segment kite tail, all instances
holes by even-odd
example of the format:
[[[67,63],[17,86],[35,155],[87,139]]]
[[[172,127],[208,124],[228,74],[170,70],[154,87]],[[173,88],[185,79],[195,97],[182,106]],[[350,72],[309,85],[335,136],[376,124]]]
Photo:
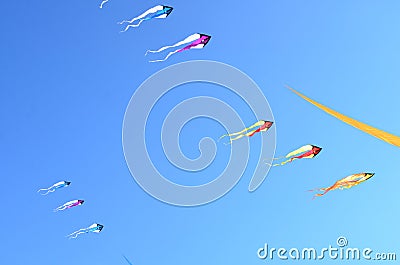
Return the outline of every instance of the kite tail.
[[[232,140],[230,140],[229,143],[224,143],[224,145],[231,145],[232,144]]]
[[[103,0],[100,5],[100,8],[102,8],[104,4],[108,2],[110,0]]]
[[[134,19],[130,20],[124,20],[120,22],[116,23],[121,25],[125,23],[129,23],[129,24],[134,22],[136,20]]]
[[[222,135],[219,139],[219,140],[227,136],[231,137],[233,136],[240,135],[244,134],[247,130],[247,128],[239,132],[228,134]]]
[[[77,238],[78,235],[86,233],[85,231],[77,231],[75,232],[74,232],[67,236],[68,237],[70,238],[68,239]]]
[[[46,188],[48,189],[39,189],[37,192],[42,195],[47,195],[47,194],[55,191],[55,189],[50,189]],[[47,191],[44,193],[40,192],[42,191]]]
[[[329,190],[326,190],[326,191],[322,193],[318,193],[314,195],[312,199],[314,200],[316,197],[320,197],[326,194]]]
[[[66,208],[61,208],[59,207],[55,209],[54,208],[53,212],[56,212],[64,210]]]
[[[245,136],[246,135],[242,134],[234,138],[231,138],[230,141],[232,144],[232,141],[237,140]]]
[[[273,167],[276,166],[280,166],[280,164],[276,164],[266,163],[268,165]]]
[[[287,163],[291,162],[295,159],[297,158],[291,158],[287,160],[282,162],[282,163],[279,164],[281,165],[285,165]]]
[[[180,46],[187,43],[195,41],[199,38],[199,34],[193,34],[183,40],[176,43],[172,45],[162,47],[156,51],[148,50],[145,55],[150,52],[151,53],[157,53],[165,50],[169,48],[172,48]]]
[[[151,62],[161,62],[166,60],[172,55],[180,51],[178,50],[171,52],[163,59],[159,60],[148,61]]]
[[[139,27],[139,25],[145,20],[141,20],[136,24],[131,24],[127,25],[125,29],[122,31],[119,32],[123,33],[121,32],[125,32],[131,27]]]
[[[285,157],[278,157],[276,158],[272,158],[272,160],[279,160]],[[269,159],[264,159],[263,162],[265,162]],[[270,165],[272,165],[271,163]],[[268,164],[268,163],[267,162],[267,164]]]
[[[149,53],[158,53],[170,48],[177,47],[174,45],[170,45],[172,46],[166,46],[159,48],[161,49],[155,50],[147,50],[145,54],[146,55]]]
[[[319,188],[311,190],[309,190],[310,192],[317,191],[323,191],[323,193],[318,193],[313,196],[313,199],[315,199],[315,197],[320,197],[324,195],[332,189],[331,187],[327,188]]]

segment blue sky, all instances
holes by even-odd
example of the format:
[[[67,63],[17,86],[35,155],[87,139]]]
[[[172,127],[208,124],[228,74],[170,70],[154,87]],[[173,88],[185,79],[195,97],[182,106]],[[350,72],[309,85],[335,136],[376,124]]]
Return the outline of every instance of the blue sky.
[[[167,2],[111,0],[100,10],[96,1],[44,1],[8,1],[3,3],[0,27],[2,31],[0,92],[1,146],[2,216],[0,220],[2,244],[0,258],[0,264],[126,264],[121,254],[126,254],[133,264],[261,264],[265,262],[279,264],[291,261],[259,260],[255,252],[266,243],[274,247],[322,248],[335,243],[338,236],[346,236],[351,247],[369,247],[379,252],[399,252],[398,175],[399,149],[363,133],[331,117],[302,100],[283,86],[288,84],[310,97],[345,114],[400,136],[397,112],[400,63],[398,27],[400,23],[398,1],[250,1],[245,3],[236,1],[171,1]],[[271,170],[262,186],[253,194],[246,190],[254,169],[249,168],[235,188],[225,196],[213,203],[198,207],[186,208],[168,205],[151,197],[136,184],[125,163],[121,142],[122,124],[125,109],[136,88],[151,75],[169,65],[194,59],[213,60],[229,64],[245,72],[259,85],[268,100],[274,115],[277,134],[276,155],[284,154],[302,145],[313,144],[324,147],[318,157]],[[213,38],[203,50],[193,50],[177,54],[164,63],[150,64],[144,56],[145,51],[174,43],[195,32],[210,34]],[[197,120],[194,125],[183,130],[181,144],[187,157],[196,157],[197,145],[192,139],[223,134],[223,128],[207,120]],[[351,174],[366,171],[377,173],[372,179],[350,190],[334,191],[313,201],[307,190],[331,185],[338,179]],[[166,20],[145,21],[139,28],[120,33],[123,28],[116,22],[135,16],[157,4],[171,5],[175,9]],[[66,240],[65,235],[98,221],[105,226],[100,234],[83,235],[75,240]],[[73,182],[71,186],[45,197],[37,194],[35,190],[65,179]],[[153,117],[156,121],[165,115],[181,94],[177,91],[163,100]],[[222,151],[208,173],[202,172],[196,177],[210,179],[224,168],[226,152]],[[53,213],[52,209],[71,199],[85,199],[85,205],[63,212]],[[197,94],[220,96],[229,101],[226,92],[208,87]],[[175,174],[176,168],[161,162],[163,175]],[[233,99],[232,106],[245,116],[249,109]],[[149,152],[159,157],[159,146]],[[319,262],[332,264],[336,261],[325,260]]]

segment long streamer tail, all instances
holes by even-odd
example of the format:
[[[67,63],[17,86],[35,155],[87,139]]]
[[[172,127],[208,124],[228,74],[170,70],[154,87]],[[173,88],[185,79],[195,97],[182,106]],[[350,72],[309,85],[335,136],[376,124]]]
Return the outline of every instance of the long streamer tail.
[[[103,0],[100,5],[100,8],[103,8],[103,5],[109,1],[110,0]]]
[[[121,32],[125,32],[131,27],[139,27],[139,25],[145,20],[141,20],[136,24],[131,24],[127,25],[125,29],[122,31],[119,32],[123,33]]]
[[[151,62],[161,62],[166,60],[172,55],[178,52],[180,50],[175,50],[177,51],[170,52],[164,59],[158,60],[148,61]]]
[[[67,236],[69,239],[77,238],[78,235],[86,233],[85,231],[78,231],[74,232]]]
[[[55,191],[55,189],[51,189],[47,188],[48,189],[39,189],[37,192],[42,195],[47,195],[47,194]],[[40,192],[42,191],[47,191],[44,193]]]
[[[147,55],[149,53],[157,53],[165,50],[171,48],[180,46],[187,43],[195,41],[200,38],[200,35],[198,34],[192,34],[183,40],[176,43],[175,44],[162,47],[160,49],[156,50],[148,50],[145,55]]]

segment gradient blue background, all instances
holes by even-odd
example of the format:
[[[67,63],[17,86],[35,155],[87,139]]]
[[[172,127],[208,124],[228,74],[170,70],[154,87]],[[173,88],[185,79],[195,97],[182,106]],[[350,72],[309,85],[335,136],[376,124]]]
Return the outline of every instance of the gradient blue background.
[[[309,247],[320,248],[334,245],[338,236],[346,236],[351,247],[370,247],[376,251],[400,253],[398,201],[399,197],[399,149],[361,132],[331,117],[302,100],[284,87],[286,83],[314,99],[345,114],[398,135],[400,131],[398,116],[400,53],[398,1],[210,1],[142,1],[112,0],[99,9],[100,1],[20,1],[3,1],[0,19],[1,38],[0,61],[1,179],[0,264],[58,264],[125,264],[123,253],[135,264],[287,264],[292,261],[259,260],[255,252],[266,243],[273,247]],[[245,72],[261,87],[274,113],[277,132],[277,155],[282,155],[304,144],[314,144],[324,148],[318,157],[271,170],[263,185],[254,193],[248,193],[247,188],[256,161],[252,158],[249,169],[235,188],[224,197],[208,205],[191,208],[174,207],[158,201],[147,194],[135,183],[125,163],[121,143],[121,134],[124,111],[134,90],[152,74],[168,65],[193,59],[210,59],[230,64]],[[150,64],[144,56],[145,51],[174,43],[195,32],[210,34],[212,38],[206,48],[177,54],[164,63]],[[175,177],[176,168],[162,161],[159,145],[150,142],[151,153],[160,164],[161,172],[183,184],[188,177],[206,181],[222,171],[226,163],[226,147],[219,145],[221,151],[212,167],[198,175],[181,173]],[[186,156],[197,157],[197,139],[206,136],[217,137],[224,133],[223,128],[208,120],[197,120],[182,131],[182,146]],[[350,190],[334,191],[313,201],[309,189],[327,186],[348,174],[369,171],[377,173],[372,179]],[[173,6],[174,10],[166,20],[145,21],[139,28],[120,33],[123,28],[117,22],[137,15],[158,3]],[[177,98],[209,93],[230,100],[225,90],[210,89],[210,85],[203,91],[189,89],[163,100],[153,115],[155,120],[165,116]],[[106,226],[100,234],[83,235],[75,240],[66,240],[65,235],[98,221]],[[64,179],[72,181],[71,186],[45,197],[37,194],[36,190]],[[67,201],[80,198],[86,201],[84,206],[53,214],[52,209]],[[246,123],[253,123],[247,107],[234,98],[231,104],[243,115]],[[339,261],[324,260],[319,263],[335,264]]]

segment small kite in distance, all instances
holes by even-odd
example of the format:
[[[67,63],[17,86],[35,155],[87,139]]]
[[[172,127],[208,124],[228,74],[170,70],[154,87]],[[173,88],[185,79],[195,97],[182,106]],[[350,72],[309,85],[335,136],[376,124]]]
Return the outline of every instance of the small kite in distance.
[[[86,228],[79,229],[79,230],[74,232],[67,236],[69,239],[74,238],[76,238],[78,235],[91,232],[96,233],[100,233],[102,230],[104,226],[100,224],[95,223],[90,226]]]
[[[55,212],[62,211],[66,209],[69,209],[73,207],[82,205],[84,202],[84,200],[74,200],[70,201],[60,206],[53,210]]]
[[[239,132],[228,134],[223,135],[218,139],[220,140],[225,137],[227,136],[230,137],[230,143],[233,144],[231,143],[235,140],[237,140],[245,136],[250,137],[251,137],[256,133],[261,132],[265,132],[274,124],[272,123],[274,122],[270,121],[261,120],[257,122],[249,127],[246,128]],[[255,129],[253,129],[257,127],[259,128]]]
[[[318,193],[314,195],[313,200],[315,197],[319,197],[324,195],[328,192],[332,190],[338,189],[342,190],[344,189],[348,189],[357,185],[371,178],[376,173],[357,173],[359,174],[354,174],[337,181],[332,186],[325,188],[321,188],[309,191],[321,191],[324,193]]]
[[[272,164],[273,167],[274,166],[280,166],[285,164],[291,162],[296,159],[308,158],[312,158],[319,154],[322,149],[322,148],[317,146],[311,145],[305,145],[291,152],[284,157],[280,158],[275,158],[272,160],[278,160],[284,158],[288,158],[288,159],[280,163],[276,164]],[[270,165],[272,165],[271,164],[267,164]]]
[[[168,6],[158,5],[146,11],[142,14],[130,20],[125,20],[118,23],[121,24],[128,23],[128,24],[125,29],[120,32],[124,32],[126,31],[131,27],[137,27],[144,21],[149,20],[155,18],[167,18],[170,13],[172,12],[173,8]],[[131,24],[135,22],[136,21],[140,21],[136,24]]]
[[[48,195],[46,194],[51,193],[57,190],[57,189],[69,186],[72,183],[68,181],[62,181],[55,183],[55,184],[48,188],[43,188],[36,191],[42,195]],[[41,192],[44,191],[45,191],[45,193]]]
[[[186,50],[193,49],[201,49],[205,47],[211,38],[211,36],[204,34],[196,33],[189,36],[185,39],[175,44],[168,46],[161,47],[160,49],[156,50],[148,50],[145,55],[149,53],[158,53],[170,48],[178,47],[179,46],[190,43],[189,45],[185,46],[184,47],[171,52],[163,59],[150,61],[151,62],[161,62],[166,60],[172,55]]]

